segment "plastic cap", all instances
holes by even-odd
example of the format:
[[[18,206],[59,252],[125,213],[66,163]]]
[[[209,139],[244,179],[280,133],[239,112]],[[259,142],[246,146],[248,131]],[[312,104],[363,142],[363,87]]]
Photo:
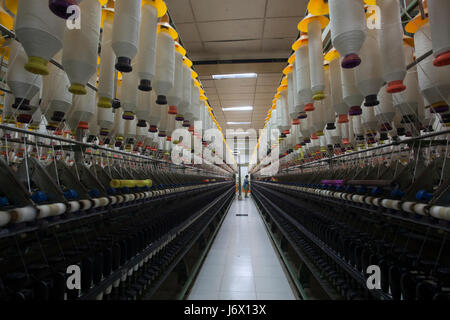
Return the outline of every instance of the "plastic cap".
[[[314,105],[313,103],[309,103],[305,105],[304,111],[307,112],[313,111],[315,110]]]
[[[346,114],[342,115],[339,115],[338,118],[338,123],[345,123],[349,122],[348,115]]]
[[[25,69],[26,70],[32,73],[42,75],[47,75],[49,74],[49,70],[47,66],[48,61],[40,57],[32,56],[30,56],[27,63],[24,67]]]
[[[356,54],[352,53],[354,54],[350,54],[344,57],[341,63],[342,68],[349,69],[355,68],[356,67],[360,65],[361,61],[360,57]]]
[[[434,59],[433,64],[434,66],[439,67],[450,65],[450,51],[448,51],[441,54],[440,54]]]
[[[73,85],[72,83],[68,90],[73,94],[78,95],[86,95],[87,93],[87,91],[84,85],[75,83]]]
[[[392,94],[404,91],[406,88],[406,86],[404,85],[402,80],[397,80],[389,83],[386,90],[387,92]]]
[[[112,104],[111,99],[104,97],[100,97],[99,102],[98,100],[97,106],[101,108],[112,108]]]

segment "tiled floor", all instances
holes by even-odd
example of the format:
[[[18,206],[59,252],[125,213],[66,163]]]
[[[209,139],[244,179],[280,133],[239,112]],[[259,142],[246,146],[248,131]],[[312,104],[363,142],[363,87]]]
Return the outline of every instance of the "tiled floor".
[[[240,201],[236,198],[231,207],[204,262],[189,296],[189,300],[257,300],[291,300],[295,298],[266,231],[264,224],[252,200],[248,198]],[[248,214],[248,216],[236,216],[236,214]]]

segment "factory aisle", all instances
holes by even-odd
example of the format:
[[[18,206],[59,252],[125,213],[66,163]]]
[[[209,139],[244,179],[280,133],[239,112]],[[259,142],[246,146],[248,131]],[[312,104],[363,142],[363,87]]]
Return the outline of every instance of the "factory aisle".
[[[224,221],[197,277],[188,299],[193,300],[289,300],[295,299],[294,295],[267,233],[263,222],[251,197],[240,201],[236,197]]]

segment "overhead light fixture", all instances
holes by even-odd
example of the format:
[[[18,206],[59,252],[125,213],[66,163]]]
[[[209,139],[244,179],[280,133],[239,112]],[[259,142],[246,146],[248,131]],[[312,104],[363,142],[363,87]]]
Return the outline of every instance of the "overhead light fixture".
[[[227,107],[221,109],[224,111],[249,111],[253,110],[253,107],[251,106],[241,106],[237,107]]]
[[[240,125],[247,124],[251,124],[251,122],[227,122],[227,124],[232,125]]]
[[[228,74],[212,75],[213,80],[230,79],[237,79],[252,78],[256,78],[258,74],[254,73],[242,73],[238,74]]]

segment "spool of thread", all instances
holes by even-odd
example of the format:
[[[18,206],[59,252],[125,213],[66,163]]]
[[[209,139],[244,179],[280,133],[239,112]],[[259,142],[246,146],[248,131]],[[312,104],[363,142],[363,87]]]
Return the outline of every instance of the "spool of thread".
[[[80,207],[80,203],[77,201],[70,201],[69,204],[69,212],[72,213],[79,211],[81,206]]]
[[[434,206],[432,206],[429,210],[430,215],[438,219],[442,219],[445,220],[450,221],[450,207]]]
[[[37,218],[38,219],[42,219],[51,216],[55,216],[60,215],[66,212],[67,206],[63,203],[53,203],[55,204],[45,205],[41,205],[37,206],[38,213]]]
[[[11,217],[9,213],[4,211],[0,211],[0,227],[7,225],[11,220]]]
[[[92,206],[92,201],[87,199],[83,199],[85,200],[81,200],[79,201],[81,208],[81,210],[89,210]]]
[[[401,201],[398,200],[384,199],[381,201],[381,205],[386,208],[391,209],[400,210],[401,206]]]
[[[109,203],[109,199],[105,197],[100,197],[102,198],[95,198],[91,200],[94,202],[93,208],[104,207],[108,205]]]
[[[36,208],[35,208],[31,206],[25,206],[27,207],[17,208],[10,211],[9,211],[11,218],[11,222],[18,223],[32,221],[36,219],[37,212]]]

